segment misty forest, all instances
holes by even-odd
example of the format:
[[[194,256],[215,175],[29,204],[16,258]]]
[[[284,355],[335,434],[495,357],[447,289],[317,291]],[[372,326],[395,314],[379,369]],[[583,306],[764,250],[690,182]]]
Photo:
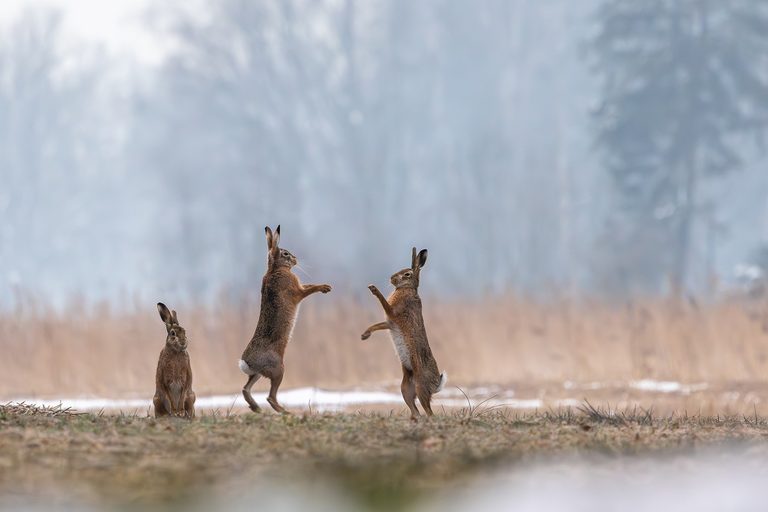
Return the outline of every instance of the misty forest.
[[[6,308],[27,293],[57,305],[72,299],[123,301],[169,297],[175,302],[257,294],[267,258],[263,226],[282,224],[282,243],[299,256],[302,280],[332,283],[337,293],[363,295],[369,282],[383,283],[393,271],[410,264],[410,246],[428,247],[431,255],[423,293],[451,297],[512,293],[542,299],[561,296],[625,297],[680,293],[703,300],[739,289],[768,271],[768,177],[764,135],[768,118],[768,4],[759,0],[602,0],[366,1],[346,0],[322,2],[221,0],[199,11],[169,8],[147,12],[148,24],[168,39],[171,52],[156,68],[112,58],[96,44],[62,44],[61,12],[29,8],[0,34],[0,300]]]

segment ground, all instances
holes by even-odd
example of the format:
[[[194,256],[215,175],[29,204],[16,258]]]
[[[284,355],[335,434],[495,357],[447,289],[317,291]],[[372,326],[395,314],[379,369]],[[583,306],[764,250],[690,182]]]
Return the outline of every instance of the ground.
[[[157,420],[143,416],[75,414],[69,411],[13,406],[0,407],[0,504],[37,500],[99,505],[146,505],[176,507],[199,498],[237,494],[273,482],[324,484],[340,488],[363,508],[400,510],[433,491],[468,481],[503,465],[526,463],[549,457],[591,454],[607,458],[652,453],[685,453],[703,447],[738,441],[765,451],[768,446],[768,422],[759,417],[654,417],[652,413],[640,410],[618,413],[599,410],[585,403],[581,408],[546,413],[522,414],[496,409],[461,410],[440,414],[428,421],[414,423],[401,413],[313,413],[284,416],[269,413],[228,415],[209,414],[192,421],[177,419]]]

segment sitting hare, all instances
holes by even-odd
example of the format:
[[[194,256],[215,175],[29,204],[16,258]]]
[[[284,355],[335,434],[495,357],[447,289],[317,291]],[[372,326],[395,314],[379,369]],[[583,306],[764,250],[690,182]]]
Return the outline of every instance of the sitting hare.
[[[420,270],[427,261],[427,249],[417,252],[415,246],[412,250],[412,267],[404,269],[391,276],[390,280],[395,289],[387,300],[375,285],[369,285],[370,292],[379,299],[388,320],[370,326],[361,336],[362,340],[368,339],[375,330],[389,330],[397,354],[402,365],[403,377],[401,385],[401,391],[404,399],[411,412],[411,419],[415,421],[420,414],[415,404],[416,396],[429,417],[433,414],[430,406],[431,396],[444,388],[448,374],[439,372],[438,367],[429,345],[422,315],[422,304],[418,292]]]
[[[255,332],[239,362],[239,368],[249,377],[242,390],[243,395],[252,411],[259,413],[260,409],[250,392],[253,385],[262,375],[271,380],[271,385],[267,401],[275,411],[283,413],[288,412],[277,402],[277,392],[283,378],[284,370],[284,353],[291,336],[302,300],[316,292],[327,293],[332,290],[328,284],[314,285],[302,285],[297,277],[291,270],[297,263],[296,257],[287,250],[279,248],[280,226],[273,233],[269,226],[265,228],[268,251],[268,266],[262,281],[260,314]]]
[[[187,340],[184,328],[178,322],[176,311],[171,311],[162,303],[158,303],[157,307],[161,318],[165,324],[167,332],[166,344],[160,354],[156,374],[156,390],[153,400],[154,408],[156,417],[167,416],[182,416],[188,418],[194,418],[195,414],[194,405],[196,397],[192,389],[192,374],[189,356],[187,352]]]

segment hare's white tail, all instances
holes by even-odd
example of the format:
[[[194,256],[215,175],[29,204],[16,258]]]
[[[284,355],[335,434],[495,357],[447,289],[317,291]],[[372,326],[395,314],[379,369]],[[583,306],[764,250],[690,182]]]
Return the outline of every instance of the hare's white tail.
[[[240,370],[247,375],[252,375],[255,373],[250,367],[247,362],[246,362],[242,359],[240,359],[238,363]]]
[[[447,372],[442,372],[440,376],[440,381],[436,390],[435,393],[440,392],[444,387],[447,382],[448,379]]]

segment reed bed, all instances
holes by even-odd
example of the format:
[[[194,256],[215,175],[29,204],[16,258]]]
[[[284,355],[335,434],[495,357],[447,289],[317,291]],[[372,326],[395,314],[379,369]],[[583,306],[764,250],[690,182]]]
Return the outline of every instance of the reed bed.
[[[539,303],[510,296],[473,301],[446,301],[424,298],[424,314],[430,341],[441,369],[447,370],[453,384],[469,386],[493,383],[501,385],[565,382],[626,382],[639,379],[673,380],[683,382],[762,382],[768,380],[768,306],[736,300],[704,305],[660,299],[618,304],[595,301],[559,301]],[[0,397],[91,395],[115,397],[152,394],[157,357],[164,343],[165,330],[152,303],[117,309],[105,303],[94,306],[72,303],[61,311],[29,300],[0,315]],[[331,298],[306,301],[287,351],[284,387],[313,386],[336,388],[398,385],[400,368],[386,333],[377,333],[363,343],[359,333],[384,316],[374,301]],[[190,338],[190,350],[197,394],[236,393],[245,381],[236,364],[255,327],[258,317],[258,301],[221,302],[211,305],[172,304]]]

